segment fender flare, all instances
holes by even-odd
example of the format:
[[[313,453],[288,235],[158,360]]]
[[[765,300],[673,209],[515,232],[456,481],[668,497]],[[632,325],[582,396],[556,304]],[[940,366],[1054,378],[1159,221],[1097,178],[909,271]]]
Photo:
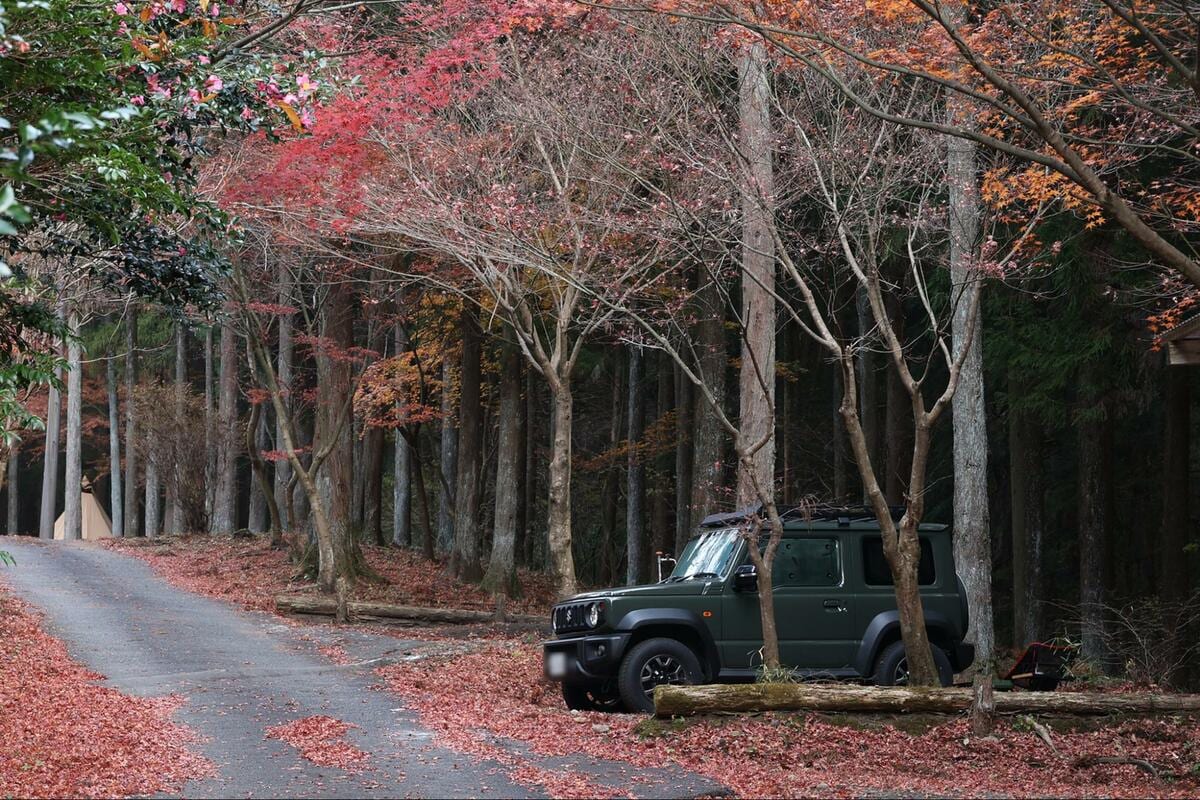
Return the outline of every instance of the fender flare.
[[[861,677],[868,678],[872,674],[875,662],[882,648],[882,642],[899,629],[899,613],[895,609],[879,613],[870,622],[865,630],[857,653],[854,660],[854,666]],[[925,625],[932,639],[944,639],[954,646],[961,641],[962,635],[955,624],[943,614],[935,611],[925,611]]]
[[[634,610],[624,615],[614,629],[619,633],[635,634],[639,630],[651,627],[681,627],[696,635],[701,644],[702,652],[697,654],[710,679],[715,679],[720,670],[719,651],[711,632],[698,613],[687,609],[671,608],[650,608]]]

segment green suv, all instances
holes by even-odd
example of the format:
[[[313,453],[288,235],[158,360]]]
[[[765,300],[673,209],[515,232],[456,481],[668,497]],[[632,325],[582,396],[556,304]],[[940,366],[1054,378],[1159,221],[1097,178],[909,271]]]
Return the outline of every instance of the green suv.
[[[757,595],[757,575],[741,532],[751,511],[708,516],[677,561],[671,575],[657,584],[604,590],[579,595],[553,607],[552,621],[556,639],[544,643],[544,673],[561,684],[565,702],[571,709],[652,711],[655,685],[753,681],[761,662],[762,633]],[[863,509],[824,508],[784,513],[785,532],[772,568],[775,614],[782,662],[801,676],[870,680],[881,686],[904,683],[907,669],[890,573],[884,556],[879,526],[873,515]],[[920,527],[921,558],[918,572],[926,623],[943,686],[974,660],[973,647],[961,641],[969,623],[965,591],[954,570],[949,528],[943,524]]]

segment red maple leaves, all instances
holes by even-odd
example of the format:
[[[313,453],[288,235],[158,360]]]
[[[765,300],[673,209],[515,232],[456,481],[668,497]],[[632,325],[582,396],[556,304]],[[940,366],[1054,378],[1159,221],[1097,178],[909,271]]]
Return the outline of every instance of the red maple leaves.
[[[94,682],[103,678],[70,659],[63,643],[42,631],[38,616],[20,601],[0,591],[0,739],[0,797],[107,797],[144,796],[179,790],[185,781],[209,775],[214,766],[187,747],[198,739],[192,731],[172,721],[172,713],[186,700],[176,696],[153,698],[133,697]]]
[[[334,767],[353,772],[364,769],[370,755],[344,740],[346,733],[355,726],[325,715],[315,715],[268,728],[266,732],[267,738],[280,740],[297,749],[302,757],[320,766]]]

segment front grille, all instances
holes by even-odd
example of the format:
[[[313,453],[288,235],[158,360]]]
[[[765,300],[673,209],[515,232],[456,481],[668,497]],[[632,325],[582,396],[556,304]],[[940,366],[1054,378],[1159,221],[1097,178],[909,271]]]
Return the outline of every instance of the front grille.
[[[587,603],[569,603],[553,607],[552,616],[552,622],[555,633],[566,633],[587,630],[588,626],[586,620]]]

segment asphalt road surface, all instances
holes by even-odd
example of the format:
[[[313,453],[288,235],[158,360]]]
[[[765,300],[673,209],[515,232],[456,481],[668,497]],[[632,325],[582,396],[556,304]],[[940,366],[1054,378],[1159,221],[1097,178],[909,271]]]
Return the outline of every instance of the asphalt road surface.
[[[72,657],[107,677],[107,684],[127,693],[148,696],[179,694],[189,699],[175,716],[205,739],[199,748],[218,767],[216,776],[184,785],[182,797],[526,797],[536,793],[509,780],[503,767],[442,748],[398,696],[382,690],[371,670],[381,664],[418,655],[431,644],[319,625],[289,625],[269,615],[242,611],[222,602],[177,589],[156,576],[144,562],[86,543],[50,543],[6,537],[4,545],[18,561],[3,574],[18,595],[44,612],[46,631],[64,640]],[[596,783],[639,797],[680,797],[723,794],[722,788],[699,776],[666,769],[637,770],[628,765],[583,758],[559,759],[536,756],[514,741],[499,743],[532,765],[548,769],[569,769],[588,776]],[[356,773],[313,765],[284,742],[264,738],[268,726],[323,713],[356,726],[346,738],[371,755],[371,769]],[[317,651],[324,644],[339,644],[355,663],[337,666]]]

